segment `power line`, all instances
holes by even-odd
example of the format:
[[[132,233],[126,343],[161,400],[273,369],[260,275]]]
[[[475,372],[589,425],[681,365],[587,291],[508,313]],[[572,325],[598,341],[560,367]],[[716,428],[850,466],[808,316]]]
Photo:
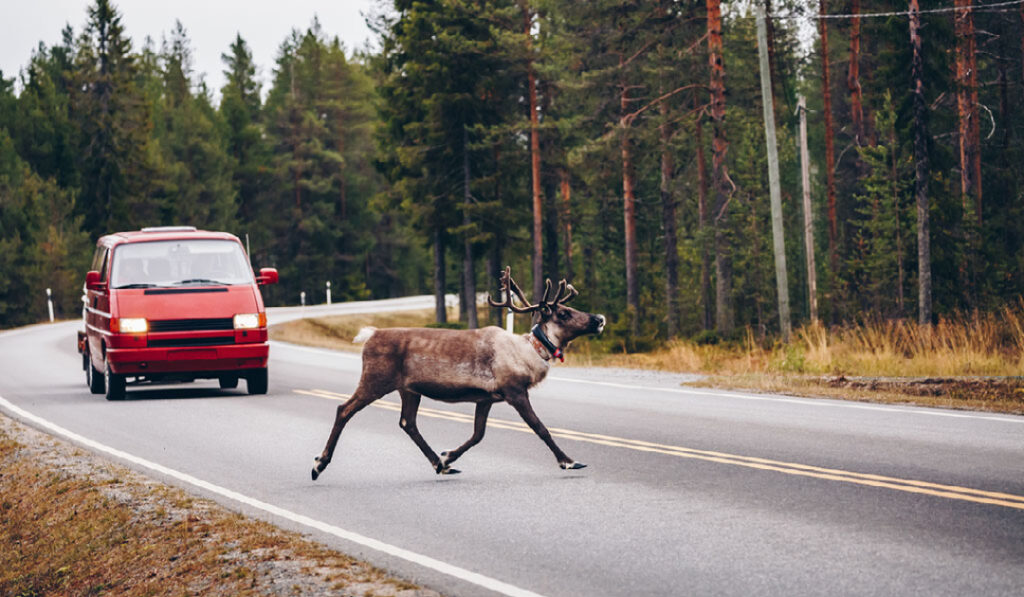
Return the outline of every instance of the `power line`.
[[[818,14],[800,15],[771,15],[771,19],[782,20],[812,19],[819,20],[833,20],[859,18],[863,19],[874,18],[883,18],[905,16],[910,14],[910,10],[874,13],[844,14],[830,14],[822,15]],[[959,11],[966,12],[1008,12],[1009,7],[1024,4],[1024,0],[1011,0],[1009,1],[989,4],[960,7],[947,7],[931,9],[919,10],[917,14],[934,14],[955,12]],[[752,15],[744,18],[754,18]]]

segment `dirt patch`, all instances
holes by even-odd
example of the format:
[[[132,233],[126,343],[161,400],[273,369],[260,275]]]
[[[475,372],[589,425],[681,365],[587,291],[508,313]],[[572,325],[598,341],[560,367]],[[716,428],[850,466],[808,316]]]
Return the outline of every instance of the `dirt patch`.
[[[951,378],[929,377],[887,377],[776,375],[758,373],[734,375],[710,375],[688,385],[737,390],[749,390],[808,397],[818,397],[887,404],[899,404],[1022,415],[1024,411],[1024,377],[963,377]]]
[[[0,545],[0,595],[34,596],[125,595],[325,595],[433,597],[438,595],[290,532],[236,514],[209,500],[198,499],[0,415]]]
[[[831,387],[880,392],[896,393],[912,397],[930,399],[939,399],[937,403],[931,400],[925,402],[929,404],[942,405],[951,404],[958,408],[966,408],[1015,414],[1024,414],[1024,378],[1014,377],[985,378],[979,377],[953,378],[919,378],[863,377],[832,376],[820,380]]]

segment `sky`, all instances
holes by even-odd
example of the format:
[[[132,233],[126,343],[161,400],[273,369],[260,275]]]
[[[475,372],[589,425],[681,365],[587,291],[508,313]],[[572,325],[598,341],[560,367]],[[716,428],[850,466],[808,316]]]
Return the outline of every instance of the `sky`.
[[[327,37],[337,36],[349,52],[374,41],[362,15],[377,10],[380,0],[207,0],[112,0],[122,16],[122,22],[135,50],[140,49],[146,36],[151,36],[158,50],[163,38],[173,29],[176,19],[181,21],[190,37],[195,75],[205,73],[205,82],[217,98],[224,83],[222,53],[226,53],[236,34],[240,33],[249,46],[266,92],[270,81],[278,48],[293,28],[306,29],[316,15]],[[78,35],[87,20],[87,9],[95,0],[0,0],[0,72],[9,80],[28,64],[33,51],[42,40],[48,47],[60,42],[62,29],[69,23]]]

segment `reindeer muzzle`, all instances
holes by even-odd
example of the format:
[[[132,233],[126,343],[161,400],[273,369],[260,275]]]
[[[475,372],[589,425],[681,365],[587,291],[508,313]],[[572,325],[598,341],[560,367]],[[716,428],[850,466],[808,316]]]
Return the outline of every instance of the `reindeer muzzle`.
[[[603,330],[605,326],[606,322],[606,318],[602,315],[598,314],[597,315],[591,314],[590,317],[590,332],[593,333],[600,334]]]

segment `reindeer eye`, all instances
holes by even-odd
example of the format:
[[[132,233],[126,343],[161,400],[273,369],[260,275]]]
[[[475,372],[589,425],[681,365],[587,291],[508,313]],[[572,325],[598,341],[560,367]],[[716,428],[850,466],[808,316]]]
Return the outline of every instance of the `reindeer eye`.
[[[559,310],[558,315],[559,319],[564,320],[565,320],[569,319],[571,315],[569,311],[565,310]]]

